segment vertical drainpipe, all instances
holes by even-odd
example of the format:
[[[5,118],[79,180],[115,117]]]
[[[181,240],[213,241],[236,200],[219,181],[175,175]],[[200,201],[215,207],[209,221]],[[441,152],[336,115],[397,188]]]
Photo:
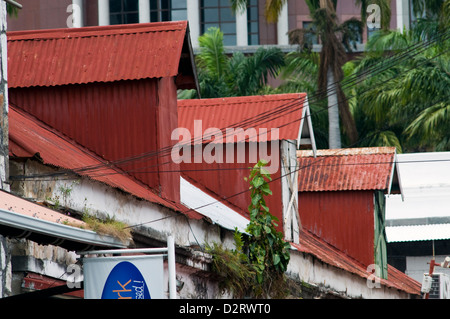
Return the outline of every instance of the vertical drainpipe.
[[[1,125],[0,134],[0,189],[7,191],[11,190],[8,182],[9,176],[9,132],[8,113],[9,109],[8,98],[7,71],[7,37],[6,33],[7,29],[7,17],[6,2],[2,0],[0,2],[0,56],[0,100],[2,108],[1,111],[0,127]]]

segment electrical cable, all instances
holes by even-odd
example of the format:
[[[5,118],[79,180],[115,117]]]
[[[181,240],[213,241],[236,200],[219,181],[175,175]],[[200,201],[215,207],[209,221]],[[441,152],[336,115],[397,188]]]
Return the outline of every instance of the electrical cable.
[[[186,211],[184,211],[182,215],[184,215],[190,212],[198,210],[209,206],[215,204],[222,202],[234,197],[241,195],[250,191],[250,188],[226,197],[222,197],[222,198],[214,201],[194,208],[190,208]],[[318,159],[307,165],[302,166],[295,169],[295,170],[285,174],[278,177],[274,178],[267,182],[269,184],[277,180],[281,179],[299,171],[315,165],[320,161],[324,161],[325,157],[321,157],[323,158]],[[126,227],[129,228],[133,228],[144,225],[152,223],[159,220],[153,220],[146,222]],[[360,143],[363,140],[367,139],[380,132],[374,132],[371,136],[367,136],[360,140],[356,143]],[[328,156],[338,156],[338,153],[346,149],[339,149],[335,151],[335,153]],[[390,125],[390,127],[397,125],[401,122],[405,120],[404,118],[403,120]],[[442,102],[442,100],[440,100],[434,103],[428,107],[430,107]],[[175,216],[170,216],[166,218],[174,217]],[[384,131],[388,128],[383,128]],[[410,161],[413,162],[420,162],[418,161]],[[422,162],[427,162],[425,161],[419,161]],[[374,164],[379,164],[378,162]],[[404,163],[406,162],[401,162]]]
[[[75,169],[67,170],[67,172],[74,173],[78,173],[82,174],[83,172],[90,171],[94,171],[106,166],[111,168],[113,164],[114,165],[119,165],[114,162],[108,162],[104,164],[95,165],[90,167],[84,167],[79,169]],[[296,101],[291,103],[286,104],[289,109],[291,109],[290,113],[298,110],[292,107],[299,105],[299,106],[303,104]],[[164,153],[166,148],[165,148],[152,152],[154,154],[150,155],[144,156],[143,160],[151,156],[159,155],[156,153]],[[262,123],[264,123],[274,118],[269,115],[263,114],[263,117],[268,120]],[[285,116],[286,114],[280,114],[279,108],[274,111],[278,113],[277,117]],[[289,125],[303,119],[305,117],[301,117],[301,118],[286,124]],[[386,80],[383,84],[393,79],[401,74],[397,74],[391,78]],[[169,162],[161,163],[153,166],[160,166],[171,163],[170,161]],[[44,176],[41,173],[39,176],[35,175],[29,178],[42,177]],[[417,68],[419,66],[416,66],[404,72],[405,73]],[[317,111],[317,113],[325,111],[330,107]],[[66,172],[58,172],[57,175],[66,174]],[[173,146],[167,148],[171,151],[173,150]],[[438,56],[446,52],[443,50]],[[354,96],[352,96],[346,98],[349,99]],[[46,174],[49,176],[55,173],[51,173],[50,175]],[[187,145],[193,145],[188,143]],[[122,163],[124,161],[118,161]],[[367,91],[371,89],[367,89]],[[286,125],[282,125],[281,127]],[[426,63],[427,61],[423,62]],[[309,115],[312,116],[312,114]]]

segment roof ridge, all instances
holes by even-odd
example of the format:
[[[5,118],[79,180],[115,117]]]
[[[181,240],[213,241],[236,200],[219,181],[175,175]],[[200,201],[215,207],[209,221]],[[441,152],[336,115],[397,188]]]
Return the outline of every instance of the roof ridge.
[[[68,39],[75,38],[96,37],[112,35],[120,35],[144,33],[182,30],[186,30],[187,25],[187,21],[167,21],[163,22],[143,23],[100,26],[90,26],[78,28],[69,28],[47,29],[35,30],[13,31],[7,32],[8,37],[8,41],[46,40],[55,39]]]
[[[296,98],[300,99],[308,95],[305,93],[285,93],[281,94],[254,95],[246,96],[241,96],[225,97],[213,98],[191,99],[178,99],[178,107],[210,107],[219,105],[242,104],[240,103],[260,102],[265,100],[270,101],[275,101],[290,100]]]
[[[369,147],[351,148],[329,149],[318,149],[315,155],[318,157],[325,156],[334,156],[338,157],[343,156],[351,156],[374,155],[387,155],[391,154],[393,155],[397,152],[395,147],[384,146],[382,147]],[[310,157],[315,156],[311,150],[297,150],[297,157]]]

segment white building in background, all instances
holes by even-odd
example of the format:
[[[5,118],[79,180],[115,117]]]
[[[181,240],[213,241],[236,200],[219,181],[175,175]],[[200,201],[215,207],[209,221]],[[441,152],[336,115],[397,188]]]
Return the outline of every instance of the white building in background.
[[[386,201],[386,231],[388,243],[388,259],[390,263],[421,283],[424,273],[429,273],[430,263],[433,256],[438,263],[443,262],[446,256],[450,256],[450,152],[434,152],[428,153],[398,154],[398,167],[402,181],[404,198],[398,195],[390,195]],[[434,273],[450,276],[450,268],[435,267]]]
[[[252,52],[255,46],[264,45],[276,45],[286,50],[294,49],[289,45],[288,31],[299,28],[307,28],[312,21],[305,1],[288,0],[282,9],[277,23],[268,23],[265,18],[264,13],[265,0],[250,0],[248,7],[234,15],[231,10],[230,0],[69,0],[20,0],[23,8],[17,18],[9,18],[8,22],[10,31],[24,30],[109,25],[117,24],[140,23],[183,20],[189,20],[191,39],[194,48],[198,48],[198,37],[210,27],[219,27],[224,33],[224,42],[225,46],[240,50]],[[391,0],[391,29],[408,29],[413,18],[411,12],[411,0]],[[339,1],[337,10],[338,17],[342,22],[353,17],[360,18],[361,9],[355,5],[354,1]],[[373,30],[365,27],[358,44],[361,49]]]

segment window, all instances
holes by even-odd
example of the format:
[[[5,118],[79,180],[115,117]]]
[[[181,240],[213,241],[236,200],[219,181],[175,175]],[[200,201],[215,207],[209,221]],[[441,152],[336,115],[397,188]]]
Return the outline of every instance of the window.
[[[349,24],[348,27],[351,32],[351,33],[349,36],[349,43],[353,50],[354,49],[357,47],[357,44],[362,44],[362,29],[356,25],[354,24]]]
[[[110,16],[110,24],[112,25],[116,24],[120,24],[139,23],[139,9],[138,0],[109,0]]]
[[[310,33],[305,33],[304,37],[304,41],[305,43],[313,45],[318,44],[318,38],[316,34]],[[303,29],[305,30],[309,30],[314,31],[315,29],[314,23],[305,21],[303,23]]]
[[[367,28],[367,40],[369,40],[373,34],[380,30],[380,28]]]
[[[236,45],[236,20],[235,16],[232,11],[230,4],[228,0],[202,0],[200,5],[201,17],[201,33],[205,33],[210,27],[219,27],[224,35],[224,45],[229,46]]]
[[[187,20],[187,0],[150,0],[150,21],[154,22],[159,21],[172,21]]]
[[[248,30],[248,44],[251,45],[258,45],[259,43],[259,19],[258,4],[258,0],[250,0],[249,3],[247,10]]]

